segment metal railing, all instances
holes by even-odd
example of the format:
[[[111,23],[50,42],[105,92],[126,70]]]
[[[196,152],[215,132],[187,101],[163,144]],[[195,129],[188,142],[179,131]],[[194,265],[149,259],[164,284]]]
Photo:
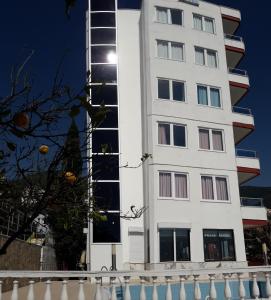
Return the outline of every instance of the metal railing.
[[[263,198],[253,198],[245,197],[241,197],[240,200],[241,206],[248,207],[264,207],[264,205]]]
[[[232,112],[246,115],[252,116],[252,112],[251,109],[247,108],[240,107],[234,106],[232,108]]]
[[[236,149],[236,156],[239,157],[253,158],[257,158],[257,152],[252,150]]]
[[[248,74],[246,70],[245,70],[233,68],[228,68],[228,72],[231,74],[243,76],[246,76],[247,78]]]
[[[225,39],[230,39],[230,40],[243,42],[243,38],[242,37],[229,34],[224,34]]]

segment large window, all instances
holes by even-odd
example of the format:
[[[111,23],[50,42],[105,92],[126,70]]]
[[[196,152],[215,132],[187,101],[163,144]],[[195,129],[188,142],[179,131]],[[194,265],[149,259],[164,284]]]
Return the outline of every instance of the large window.
[[[205,261],[233,261],[235,260],[235,256],[234,237],[233,230],[215,230],[208,229],[204,230],[203,229],[204,249]]]
[[[207,17],[195,14],[193,14],[194,29],[196,29],[202,31],[203,31],[214,34],[215,32],[215,30],[214,19]]]
[[[158,99],[169,100],[179,101],[184,102],[185,100],[185,86],[184,82],[174,80],[164,79],[159,78],[158,81]]]
[[[188,199],[188,185],[187,174],[182,173],[168,172],[160,171],[159,174],[159,198],[165,198],[184,199]]]
[[[202,199],[205,200],[229,201],[229,196],[227,179],[226,177],[218,176],[202,175],[201,177],[202,195]]]
[[[161,40],[157,40],[157,56],[160,58],[175,60],[179,61],[183,61],[184,59],[184,45],[181,43],[177,42],[165,41]]]
[[[203,105],[220,108],[221,107],[221,103],[220,90],[219,88],[203,85],[197,85],[197,92],[198,104]]]
[[[162,123],[158,123],[158,144],[163,145],[168,145],[182,147],[186,147],[186,127],[187,126],[178,124]]]
[[[199,47],[195,47],[195,60],[196,64],[203,65],[213,68],[217,68],[218,67],[217,56],[217,51],[208,49],[206,49]]]
[[[183,11],[178,9],[167,8],[161,7],[156,7],[156,21],[160,23],[169,24],[179,25],[183,25]]]
[[[211,129],[203,128],[199,128],[199,145],[200,149],[209,150],[220,151],[224,151],[223,132],[222,130]]]
[[[175,261],[189,261],[190,259],[190,230],[188,229],[161,229],[159,230],[160,240],[160,262]]]

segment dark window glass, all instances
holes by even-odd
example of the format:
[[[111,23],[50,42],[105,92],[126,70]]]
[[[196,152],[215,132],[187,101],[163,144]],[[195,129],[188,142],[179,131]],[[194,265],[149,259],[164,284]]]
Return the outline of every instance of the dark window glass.
[[[115,55],[116,57],[116,47],[114,46],[92,46],[91,49],[91,62],[94,63],[112,63],[112,61],[110,61],[110,57],[111,55]]]
[[[182,25],[182,11],[177,9],[173,9],[169,10],[171,11],[171,18],[172,24],[178,25]]]
[[[118,131],[116,130],[95,130],[92,134],[92,152],[95,153],[117,153],[119,152],[118,141]]]
[[[118,128],[118,108],[116,107],[106,107],[103,109],[97,107],[93,108],[93,115],[92,120],[93,118],[93,124],[92,124],[94,128]],[[102,113],[101,112],[102,111],[104,111],[105,108],[105,112]],[[100,114],[100,113],[101,113],[101,117]]]
[[[115,0],[91,0],[91,11],[114,11],[115,9]]]
[[[173,238],[174,231],[170,229],[161,229],[160,232],[160,261],[163,262],[170,261],[174,261],[174,236]]]
[[[115,85],[95,85],[97,86],[92,86],[91,91],[91,95],[92,99],[91,100],[92,104],[103,104],[112,105],[117,104],[117,86]]]
[[[91,79],[92,83],[116,83],[117,81],[117,69],[116,65],[92,65],[91,72]]]
[[[119,178],[119,156],[117,155],[94,155],[92,159],[92,175],[94,180],[118,180]]]
[[[169,80],[166,80],[158,79],[158,98],[161,99],[170,99],[170,95]]]
[[[177,229],[175,230],[176,238],[176,260],[179,261],[189,261],[190,259],[190,230],[182,229]]]
[[[108,213],[106,214],[107,220],[105,221],[99,221],[93,222],[93,242],[96,243],[119,243],[120,241],[120,218],[119,214],[112,213]]]
[[[173,131],[174,139],[174,145],[177,146],[185,147],[186,145],[186,133],[185,126],[183,126],[173,125],[173,127],[174,133]]]
[[[101,210],[119,210],[120,208],[120,200],[119,183],[117,182],[95,182],[93,186],[93,193],[95,201],[95,205],[96,209]]]
[[[91,16],[91,27],[115,27],[115,13],[92,13]]]
[[[172,83],[173,93],[173,100],[180,101],[185,101],[185,94],[184,87],[184,83],[182,82],[173,81]]]
[[[235,252],[233,232],[232,230],[203,230],[204,245],[205,261],[234,261],[235,259]]]
[[[114,29],[91,29],[91,44],[116,44],[116,30]]]

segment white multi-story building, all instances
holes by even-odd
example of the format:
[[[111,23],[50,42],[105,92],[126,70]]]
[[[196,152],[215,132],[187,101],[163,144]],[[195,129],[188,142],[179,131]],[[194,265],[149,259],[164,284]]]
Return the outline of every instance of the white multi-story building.
[[[236,145],[254,129],[254,120],[250,110],[235,106],[249,89],[249,79],[246,72],[236,68],[244,53],[245,47],[242,38],[234,36],[241,20],[240,11],[199,0],[144,0],[140,4],[133,0],[130,7],[120,0],[90,0],[87,16],[87,31],[88,67],[91,72],[91,101],[93,106],[105,105],[110,110],[105,120],[92,135],[92,149],[93,191],[97,207],[102,211],[107,211],[107,222],[91,223],[89,230],[88,251],[90,255],[90,269],[95,270],[112,267],[112,253],[116,258],[117,269],[143,269],[184,268],[229,265],[246,265],[246,258],[243,227],[263,222],[267,219],[264,207],[255,207],[247,200],[240,204],[239,185],[259,174],[259,161],[253,151],[236,151]],[[132,207],[146,207],[143,217],[131,221],[119,217]],[[137,166],[144,152],[153,155],[141,166]],[[105,144],[109,145],[110,154],[105,154],[100,146]]]

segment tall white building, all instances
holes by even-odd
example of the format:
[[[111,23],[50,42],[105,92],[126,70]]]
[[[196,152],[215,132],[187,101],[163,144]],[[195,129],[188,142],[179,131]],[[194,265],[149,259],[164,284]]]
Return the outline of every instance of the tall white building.
[[[149,269],[182,268],[233,265],[247,265],[246,258],[243,227],[266,222],[266,212],[263,207],[251,207],[248,200],[240,204],[239,185],[260,174],[259,161],[253,151],[236,151],[236,145],[254,129],[254,120],[250,110],[236,106],[249,89],[249,79],[246,72],[236,69],[246,50],[242,38],[234,36],[241,20],[240,11],[203,1],[191,0],[144,0],[140,4],[133,0],[130,7],[120,0],[90,0],[87,16],[87,31],[88,67],[92,75],[91,101],[93,106],[105,105],[110,110],[105,120],[92,135],[92,151],[94,155],[92,162],[94,194],[97,206],[102,211],[107,210],[107,222],[91,223],[88,247],[91,271],[112,267],[112,254],[116,253],[116,269]],[[120,218],[120,214],[125,214],[133,206],[146,208],[144,216],[131,221]],[[137,167],[144,152],[153,155],[142,166]],[[109,145],[109,154],[103,154],[103,144]]]

